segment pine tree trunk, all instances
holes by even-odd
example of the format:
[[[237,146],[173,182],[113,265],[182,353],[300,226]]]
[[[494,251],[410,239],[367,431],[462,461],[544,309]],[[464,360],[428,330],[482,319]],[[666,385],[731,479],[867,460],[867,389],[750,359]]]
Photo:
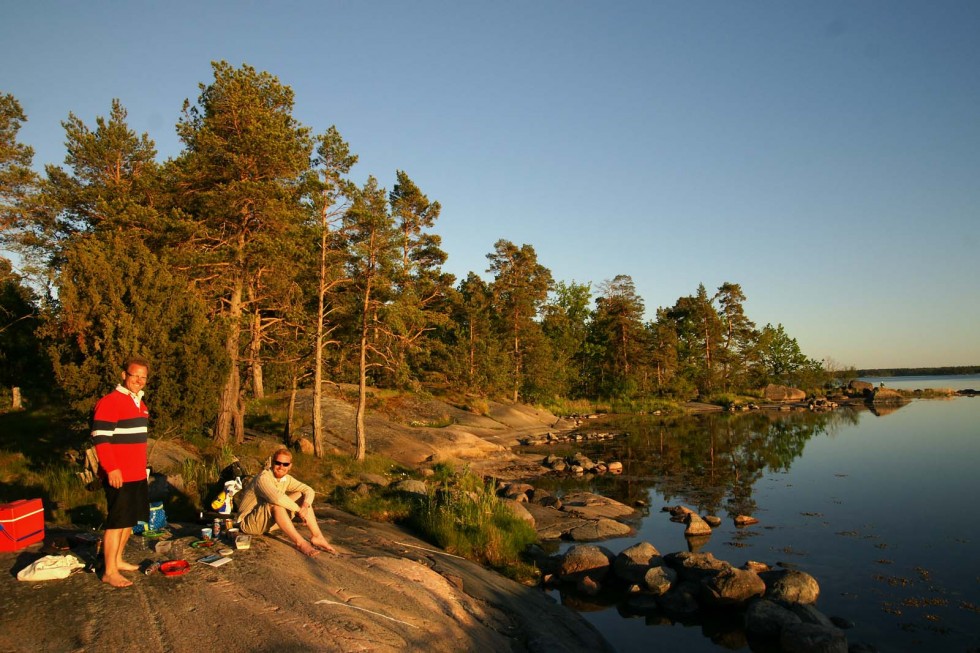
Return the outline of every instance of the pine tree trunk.
[[[320,260],[320,268],[318,294],[318,305],[314,357],[314,376],[312,402],[312,430],[314,450],[314,455],[318,458],[324,457],[322,405],[323,361],[323,346],[325,326],[326,261],[327,257],[327,240],[326,219],[324,215],[321,227]]]
[[[241,416],[238,406],[240,392],[239,359],[240,323],[242,308],[242,282],[240,278],[236,280],[231,296],[229,308],[229,330],[225,346],[230,365],[227,378],[220,394],[218,410],[213,439],[220,444],[227,444],[231,438],[233,423],[240,420]],[[234,430],[238,431],[237,423]]]
[[[264,398],[264,393],[263,370],[261,359],[261,315],[257,309],[253,314],[251,333],[250,354],[250,364],[254,399],[260,399]]]
[[[367,279],[363,302],[360,344],[359,373],[359,392],[355,424],[356,446],[355,459],[362,462],[366,456],[366,434],[364,420],[366,409],[366,384],[367,350],[369,326],[369,314],[371,290],[371,280]]]
[[[294,430],[295,409],[298,386],[298,373],[294,372],[292,376],[291,389],[288,407],[286,427],[285,440],[287,444],[292,444]],[[317,453],[318,456],[322,455]]]

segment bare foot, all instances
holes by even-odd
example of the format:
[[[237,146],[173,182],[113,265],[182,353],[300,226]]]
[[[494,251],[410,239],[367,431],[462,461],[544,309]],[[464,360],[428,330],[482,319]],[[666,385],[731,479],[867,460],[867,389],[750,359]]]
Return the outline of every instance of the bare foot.
[[[337,553],[336,549],[328,542],[322,537],[313,537],[310,541],[313,546],[323,551],[336,555]]]
[[[314,557],[319,555],[320,551],[315,547],[311,544],[304,540],[296,545],[300,552],[310,557]]]
[[[139,566],[124,561],[120,561],[117,566],[120,571],[135,571],[139,570]]]
[[[114,587],[127,587],[133,585],[132,581],[125,578],[117,572],[112,574],[108,573],[104,574],[101,581]]]

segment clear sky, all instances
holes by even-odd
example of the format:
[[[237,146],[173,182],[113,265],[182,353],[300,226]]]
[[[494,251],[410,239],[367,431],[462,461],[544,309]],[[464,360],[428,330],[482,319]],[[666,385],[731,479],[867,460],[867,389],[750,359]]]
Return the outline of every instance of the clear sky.
[[[295,117],[318,133],[334,124],[361,159],[352,174],[359,184],[372,174],[389,190],[401,168],[443,209],[435,231],[443,237],[450,272],[486,274],[487,256],[499,238],[532,245],[556,279],[597,285],[619,274],[630,274],[650,314],[705,285],[710,294],[725,281],[742,284],[748,316],[759,325],[782,323],[808,356],[862,368],[980,364],[980,1],[823,0],[812,2],[549,1],[79,2],[3,2],[0,14],[0,92],[15,94],[29,116],[20,139],[35,148],[35,166],[64,162],[62,122],[71,111],[92,127],[118,97],[128,110],[130,127],[154,139],[162,160],[180,152],[174,128],[185,98],[195,101],[215,59],[268,71],[295,90]]]

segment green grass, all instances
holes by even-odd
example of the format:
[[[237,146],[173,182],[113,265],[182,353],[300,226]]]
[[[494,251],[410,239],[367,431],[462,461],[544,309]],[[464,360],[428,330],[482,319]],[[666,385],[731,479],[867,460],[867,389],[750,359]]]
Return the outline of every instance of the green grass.
[[[500,570],[519,568],[523,552],[538,539],[532,526],[512,513],[510,509],[496,497],[492,480],[485,482],[467,469],[431,487],[428,495],[418,502],[407,522],[427,540],[454,554],[483,563]]]

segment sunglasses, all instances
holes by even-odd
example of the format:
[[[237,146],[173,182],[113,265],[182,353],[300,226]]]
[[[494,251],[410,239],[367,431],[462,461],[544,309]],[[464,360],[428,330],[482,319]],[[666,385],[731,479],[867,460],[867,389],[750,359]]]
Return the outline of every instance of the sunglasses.
[[[273,466],[289,467],[292,463],[290,462],[276,460],[272,462]]]

